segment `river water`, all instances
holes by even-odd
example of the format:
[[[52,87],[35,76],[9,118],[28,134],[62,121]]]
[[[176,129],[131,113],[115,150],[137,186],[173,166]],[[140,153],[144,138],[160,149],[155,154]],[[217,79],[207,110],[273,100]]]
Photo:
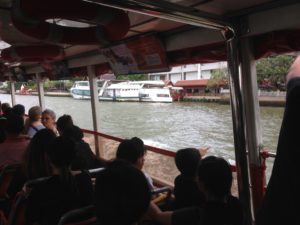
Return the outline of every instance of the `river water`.
[[[164,103],[115,102],[114,102],[97,102],[98,116],[98,125],[101,132],[124,138],[129,138],[137,136],[143,139],[146,144],[174,151],[181,148],[192,147],[205,147],[210,146],[209,154],[213,154],[222,156],[228,159],[234,159],[233,140],[231,110],[229,105],[223,105],[215,103],[184,102]],[[45,101],[46,107],[55,111],[58,117],[64,114],[71,114],[76,124],[82,128],[88,129],[92,129],[91,105],[89,100],[76,100],[70,97],[45,97]],[[275,153],[281,123],[283,114],[283,108],[265,107],[260,107],[264,145]],[[38,105],[38,96],[16,96],[16,102],[25,105],[27,111],[31,106]],[[0,94],[0,101],[11,103],[10,95]]]

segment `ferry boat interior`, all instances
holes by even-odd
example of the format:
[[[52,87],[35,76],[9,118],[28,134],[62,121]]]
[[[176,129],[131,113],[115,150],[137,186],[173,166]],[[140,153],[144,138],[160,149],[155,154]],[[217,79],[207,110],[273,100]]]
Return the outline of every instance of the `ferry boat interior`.
[[[95,106],[98,101],[98,94],[96,80],[108,71],[112,71],[117,75],[168,71],[172,66],[196,63],[207,63],[227,60],[230,80],[230,95],[236,164],[233,168],[237,177],[238,195],[242,205],[245,218],[244,224],[255,224],[255,213],[263,200],[266,188],[265,162],[268,157],[276,157],[274,153],[262,152],[263,146],[257,89],[255,60],[270,56],[300,51],[300,2],[296,0],[164,0],[157,1],[147,0],[43,0],[0,0],[0,81],[10,81],[12,105],[16,104],[15,89],[14,82],[34,79],[38,83],[39,103],[42,108],[46,108],[44,97],[43,81],[46,76],[51,80],[64,79],[73,76],[83,76],[88,75],[90,87],[93,130],[83,130],[85,134],[91,138],[97,157],[108,157],[102,142],[105,138],[119,143],[122,139],[98,132],[101,124],[97,124],[98,113]],[[150,153],[173,159],[176,153],[154,147],[146,146]],[[165,186],[164,177],[169,175],[158,171],[152,176],[158,185]]]

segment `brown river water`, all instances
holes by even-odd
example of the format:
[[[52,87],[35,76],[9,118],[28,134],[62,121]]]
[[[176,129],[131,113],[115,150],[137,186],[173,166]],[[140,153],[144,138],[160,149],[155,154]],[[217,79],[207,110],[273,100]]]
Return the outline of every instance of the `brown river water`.
[[[118,102],[97,102],[98,118],[98,126],[101,132],[111,135],[123,138],[129,138],[137,136],[144,140],[145,144],[173,151],[183,148],[190,147],[204,147],[211,146],[208,154],[221,156],[226,158],[234,160],[234,154],[231,109],[229,105],[223,105],[216,103],[186,102],[162,103]],[[46,108],[49,108],[55,111],[58,117],[64,114],[70,114],[78,126],[85,129],[92,129],[91,105],[89,100],[76,100],[70,97],[45,97]],[[269,107],[260,107],[264,146],[276,153],[277,141],[283,114],[283,108]],[[38,105],[38,96],[21,96],[17,95],[16,100],[17,104],[23,104],[26,108],[26,112],[31,106]],[[11,103],[10,95],[0,94],[0,101]],[[165,163],[150,155],[152,168],[154,165]],[[268,160],[268,176],[272,166],[272,160]],[[172,172],[173,168],[169,168],[167,172]],[[113,157],[111,152],[109,158]],[[166,179],[172,181],[174,178]],[[178,173],[174,171],[174,176]]]

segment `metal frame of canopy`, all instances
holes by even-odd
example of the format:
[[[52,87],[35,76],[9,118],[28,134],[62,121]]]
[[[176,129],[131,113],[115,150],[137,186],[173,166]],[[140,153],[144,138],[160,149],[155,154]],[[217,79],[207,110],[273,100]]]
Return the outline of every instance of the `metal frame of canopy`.
[[[227,52],[228,64],[230,75],[231,103],[235,151],[238,179],[239,194],[240,198],[243,203],[245,218],[245,224],[254,224],[255,219],[254,212],[261,200],[262,196],[262,180],[254,179],[256,175],[262,176],[261,172],[262,164],[260,154],[262,143],[257,90],[255,62],[253,55],[253,49],[250,37],[241,39],[240,34],[237,28],[240,23],[234,21],[230,23],[222,21],[220,17],[205,12],[195,11],[190,8],[165,1],[139,0],[85,0],[85,1],[111,7],[125,10],[158,18],[174,21],[199,27],[209,28],[214,30],[218,30],[222,33],[227,45]],[[96,105],[98,101],[97,93],[95,83],[95,68],[94,64],[96,64],[95,56],[86,56],[84,62],[80,62],[81,58],[74,58],[70,64],[82,64],[86,63],[91,89],[91,105],[94,131],[98,131]],[[43,87],[41,81],[38,80],[39,101],[41,106],[45,108]],[[29,69],[29,71],[36,73],[38,78],[39,73],[38,69]],[[14,91],[12,91],[12,99],[13,105],[15,102]],[[98,147],[97,141],[98,137],[95,136],[95,146]],[[96,149],[97,155],[100,155],[99,149]],[[12,90],[14,88],[12,82]]]
[[[231,102],[233,126],[235,152],[237,168],[239,193],[245,215],[245,224],[254,224],[255,220],[254,210],[261,199],[254,199],[253,196],[259,196],[260,184],[254,183],[252,178],[257,174],[257,168],[261,168],[260,152],[262,144],[258,101],[257,92],[256,75],[255,62],[253,57],[250,39],[239,40],[237,30],[232,24],[212,18],[206,18],[207,14],[197,12],[193,12],[189,9],[166,1],[136,0],[111,1],[91,0],[87,1],[102,5],[121,9],[156,17],[179,22],[196,26],[220,30],[223,34],[227,45],[227,53],[229,72],[230,76]],[[240,46],[242,52],[237,52]]]

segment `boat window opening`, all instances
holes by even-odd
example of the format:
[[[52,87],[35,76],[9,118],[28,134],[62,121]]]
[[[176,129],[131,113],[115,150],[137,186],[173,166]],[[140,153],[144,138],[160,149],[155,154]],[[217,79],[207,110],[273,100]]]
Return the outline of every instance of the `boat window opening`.
[[[167,94],[157,94],[157,97],[171,97]]]

